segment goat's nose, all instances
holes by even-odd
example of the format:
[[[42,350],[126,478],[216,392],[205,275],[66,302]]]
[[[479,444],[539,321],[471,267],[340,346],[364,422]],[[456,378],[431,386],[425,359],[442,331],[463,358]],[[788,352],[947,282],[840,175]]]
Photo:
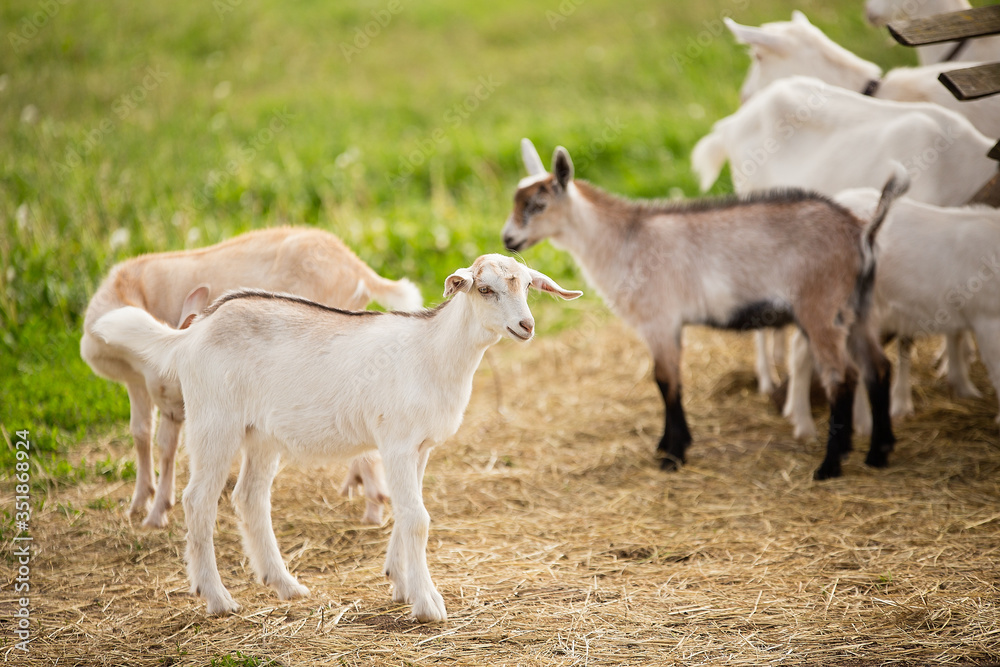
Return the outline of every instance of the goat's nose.
[[[534,325],[533,320],[529,319],[525,319],[520,322],[521,327],[528,335],[532,334]]]

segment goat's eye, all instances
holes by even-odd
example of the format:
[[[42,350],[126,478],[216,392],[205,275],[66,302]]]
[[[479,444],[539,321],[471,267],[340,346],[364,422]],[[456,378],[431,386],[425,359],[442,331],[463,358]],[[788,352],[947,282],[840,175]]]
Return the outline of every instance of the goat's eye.
[[[485,286],[481,286],[478,291],[482,294],[485,295],[489,295],[493,293],[493,290],[490,288]]]
[[[530,215],[541,212],[546,208],[547,204],[548,203],[544,201],[534,200],[528,203],[526,208],[526,212]]]

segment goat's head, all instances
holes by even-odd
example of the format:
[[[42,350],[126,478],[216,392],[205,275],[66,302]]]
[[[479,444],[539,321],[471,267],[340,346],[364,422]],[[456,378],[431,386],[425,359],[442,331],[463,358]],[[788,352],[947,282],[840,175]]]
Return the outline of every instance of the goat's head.
[[[791,21],[767,23],[758,27],[741,25],[726,16],[723,20],[738,42],[750,46],[751,66],[741,88],[741,100],[745,102],[749,97],[778,79],[798,75],[813,76],[830,84],[860,91],[866,82],[881,77],[881,69],[876,65],[860,58],[831,40],[801,12],[795,10]]]
[[[565,299],[574,299],[581,296],[582,292],[565,290],[544,274],[529,268],[510,257],[497,254],[479,256],[470,267],[459,269],[446,279],[444,296],[448,297],[459,292],[465,293],[473,310],[486,329],[492,333],[521,341],[527,341],[534,335],[534,320],[527,304],[527,291],[532,288],[551,293]]]
[[[930,3],[925,0],[865,0],[865,15],[869,23],[877,27],[883,26],[892,21],[911,18],[948,10],[932,6],[925,7],[922,5],[935,5],[939,3]]]
[[[554,153],[551,173],[546,171],[532,142],[526,138],[521,141],[522,157],[529,175],[520,181],[514,197],[514,207],[502,230],[502,236],[506,249],[514,251],[523,250],[546,238],[557,238],[564,230],[570,218],[570,201],[567,192],[573,180],[573,165],[568,152],[562,147],[557,147]]]

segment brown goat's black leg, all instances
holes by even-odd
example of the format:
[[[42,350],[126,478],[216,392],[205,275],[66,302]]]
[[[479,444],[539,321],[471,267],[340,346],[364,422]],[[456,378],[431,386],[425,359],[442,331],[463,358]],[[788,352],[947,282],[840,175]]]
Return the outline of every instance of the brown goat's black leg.
[[[866,381],[872,413],[872,427],[870,448],[865,463],[873,467],[888,467],[888,455],[894,448],[896,440],[892,429],[890,409],[891,366],[880,349],[875,348],[875,358],[872,362],[870,371],[866,373]]]
[[[856,373],[851,369],[844,381],[834,387],[830,399],[831,409],[826,456],[820,467],[814,474],[814,479],[822,480],[841,476],[841,459],[851,451],[852,446],[851,442],[853,433],[853,404],[857,378]]]
[[[656,374],[657,382],[665,403],[665,423],[663,436],[658,446],[658,453],[661,458],[661,470],[672,470],[676,469],[685,462],[685,452],[692,439],[690,434],[681,402],[681,387],[679,382],[672,382],[662,378],[658,365]]]

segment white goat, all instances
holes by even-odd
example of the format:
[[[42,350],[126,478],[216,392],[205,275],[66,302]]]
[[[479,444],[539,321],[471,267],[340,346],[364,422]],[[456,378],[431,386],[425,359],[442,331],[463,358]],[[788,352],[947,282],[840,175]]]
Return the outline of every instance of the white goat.
[[[654,375],[666,405],[664,435],[658,447],[662,468],[671,469],[683,462],[691,437],[682,408],[679,365],[682,326],[692,324],[741,329],[795,322],[809,333],[832,409],[826,457],[814,476],[819,480],[841,475],[841,459],[851,448],[853,396],[858,375],[847,354],[848,345],[861,366],[870,390],[875,421],[867,464],[885,467],[894,442],[889,415],[889,365],[865,317],[875,262],[870,252],[871,241],[892,199],[906,189],[903,167],[889,179],[879,211],[868,227],[847,210],[818,195],[799,190],[770,191],[748,199],[728,199],[683,203],[633,202],[609,194],[584,181],[574,180],[572,162],[564,147],[556,148],[551,174],[546,172],[534,146],[525,138],[521,151],[529,175],[518,184],[513,210],[502,230],[506,247],[517,252],[546,238],[567,249],[611,308],[642,335],[654,358]]]
[[[740,25],[727,17],[723,20],[738,42],[749,45],[752,55],[750,68],[741,90],[741,97],[745,100],[771,83],[785,77],[799,75],[815,77],[829,84],[858,92],[864,92],[878,98],[903,102],[932,102],[966,116],[980,132],[990,137],[1000,137],[1000,97],[991,97],[970,101],[960,101],[937,79],[941,72],[970,65],[952,62],[920,67],[899,67],[884,74],[877,64],[862,59],[836,43],[810,22],[802,12],[795,10],[791,21],[767,23],[757,27]]]
[[[716,122],[711,133],[702,138],[692,151],[692,165],[705,191],[716,181],[723,165],[729,160],[735,190],[740,193],[782,186],[801,187],[832,196],[847,188],[880,186],[891,173],[890,161],[902,162],[911,176],[910,198],[939,205],[954,206],[965,204],[995,172],[996,165],[986,155],[994,142],[977,131],[965,117],[930,103],[905,103],[875,99],[807,77],[793,76],[776,81],[748,99],[735,113]],[[949,365],[949,378],[959,395],[976,395],[976,390],[969,380],[963,355]],[[762,392],[770,392],[773,386],[768,364],[759,352],[765,348],[759,341],[757,370]],[[815,433],[795,431],[796,438],[809,438]]]
[[[433,310],[413,314],[340,311],[295,297],[258,291],[233,291],[218,299],[188,330],[178,331],[162,325],[141,309],[125,308],[112,311],[95,324],[95,334],[145,360],[163,374],[178,378],[188,404],[188,437],[192,474],[183,499],[188,530],[187,565],[192,592],[205,598],[210,615],[239,609],[222,583],[214,556],[213,534],[217,505],[233,459],[241,448],[244,458],[233,500],[241,521],[245,549],[256,573],[284,599],[307,595],[309,591],[287,572],[275,539],[270,518],[270,487],[282,455],[312,464],[333,457],[351,457],[377,446],[383,459],[396,521],[388,545],[385,573],[394,585],[394,601],[411,603],[416,621],[440,621],[446,618],[445,606],[430,577],[426,559],[429,518],[421,497],[422,478],[432,446],[456,433],[471,395],[473,375],[486,349],[504,337],[526,342],[533,336],[534,322],[526,301],[529,286],[569,299],[582,293],[564,290],[544,275],[501,255],[485,255],[446,278],[444,295],[454,297]]]
[[[85,315],[81,348],[82,357],[98,375],[127,385],[131,412],[130,426],[136,448],[137,478],[129,513],[135,517],[153,506],[142,525],[149,527],[166,527],[169,508],[174,505],[174,460],[185,412],[180,385],[125,349],[108,344],[93,335],[93,324],[106,313],[127,306],[141,307],[158,320],[180,327],[207,304],[210,294],[218,295],[235,288],[250,287],[291,292],[328,305],[362,310],[373,298],[383,305],[403,310],[419,309],[423,300],[417,287],[407,280],[393,281],[381,278],[334,235],[318,229],[285,227],[250,232],[219,244],[194,250],[145,255],[116,264],[92,298]],[[156,437],[160,451],[160,481],[153,500],[155,481],[151,444],[154,405],[161,412]],[[377,519],[380,524],[382,488],[367,487],[366,521]],[[364,458],[356,463],[367,479],[378,484],[378,461]],[[347,484],[343,491],[354,491],[358,484]]]
[[[878,261],[873,303],[873,315],[883,334],[909,337],[974,330],[979,343],[980,353],[994,387],[1000,392],[1000,210],[985,206],[939,207],[903,198],[894,205],[876,242]],[[796,399],[791,417],[797,428],[814,429],[808,401],[809,377],[812,369],[808,346],[799,336],[792,348],[792,372],[788,394]],[[870,215],[878,201],[878,191],[864,188],[844,191],[834,199],[860,216]],[[915,266],[919,272],[919,280],[914,280]],[[900,373],[908,373],[909,369],[901,365]]]
[[[791,22],[775,22],[756,27],[739,25],[727,17],[724,22],[739,42],[749,45],[752,55],[751,65],[741,91],[744,100],[773,82],[788,76],[807,75],[815,77],[829,84],[856,91],[863,91],[878,98],[905,102],[932,102],[965,115],[979,131],[990,137],[1000,136],[1000,97],[967,102],[958,101],[937,79],[941,72],[969,64],[949,62],[926,67],[893,69],[882,77],[880,66],[864,60],[832,41],[801,12],[793,11]],[[956,352],[947,358],[953,377],[967,377],[971,346],[967,345],[962,334],[956,332],[948,338],[948,349]],[[769,392],[772,385],[770,378],[772,365],[761,331],[757,334],[757,370],[762,392]],[[905,395],[909,401],[909,374],[900,372],[895,379],[897,388],[902,382],[902,388],[894,391],[894,398]],[[898,346],[903,367],[908,369],[911,342],[901,338]],[[958,385],[959,393],[965,395],[977,393],[970,383]],[[906,406],[894,403],[893,416],[906,414]],[[828,182],[817,189],[828,194],[832,193]],[[918,191],[910,194],[922,200]],[[783,349],[779,341],[775,349]]]
[[[876,26],[882,26],[890,22],[964,10],[973,7],[967,0],[867,0],[865,4],[865,13],[869,22]],[[938,63],[945,61],[1000,61],[1000,36],[987,36],[955,42],[949,42],[915,47],[920,63],[924,65]]]

